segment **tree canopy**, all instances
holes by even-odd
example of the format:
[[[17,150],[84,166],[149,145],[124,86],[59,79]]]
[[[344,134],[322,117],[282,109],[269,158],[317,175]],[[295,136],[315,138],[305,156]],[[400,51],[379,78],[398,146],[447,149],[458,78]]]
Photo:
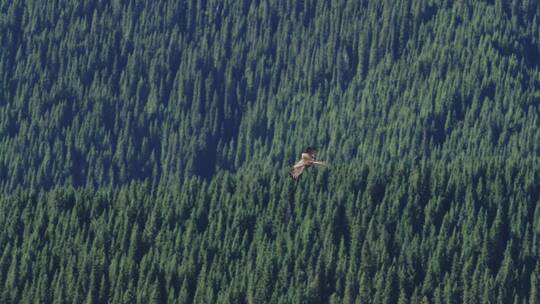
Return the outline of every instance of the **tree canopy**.
[[[331,1],[219,0],[133,0],[59,1],[0,1],[0,223],[0,303],[134,303],[540,303],[540,3],[529,0],[456,1],[432,0]],[[304,148],[314,144],[331,167],[307,171],[296,184],[286,173]]]

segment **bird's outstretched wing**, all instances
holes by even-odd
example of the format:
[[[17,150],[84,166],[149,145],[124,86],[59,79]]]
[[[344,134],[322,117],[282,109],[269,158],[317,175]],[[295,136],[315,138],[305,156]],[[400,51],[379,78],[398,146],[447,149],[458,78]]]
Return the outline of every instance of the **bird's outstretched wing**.
[[[304,170],[305,169],[305,165],[300,162],[297,165],[293,166],[293,167],[289,173],[290,176],[295,180],[297,180]]]

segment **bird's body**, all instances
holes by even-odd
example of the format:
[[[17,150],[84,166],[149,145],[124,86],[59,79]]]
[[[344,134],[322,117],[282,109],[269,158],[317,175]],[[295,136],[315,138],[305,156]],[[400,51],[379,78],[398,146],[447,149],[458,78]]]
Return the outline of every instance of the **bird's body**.
[[[294,165],[289,173],[291,177],[295,180],[297,180],[302,173],[303,173],[304,169],[310,167],[314,165],[326,165],[326,163],[321,161],[317,161],[316,158],[316,149],[313,147],[308,147],[301,155],[301,159]]]

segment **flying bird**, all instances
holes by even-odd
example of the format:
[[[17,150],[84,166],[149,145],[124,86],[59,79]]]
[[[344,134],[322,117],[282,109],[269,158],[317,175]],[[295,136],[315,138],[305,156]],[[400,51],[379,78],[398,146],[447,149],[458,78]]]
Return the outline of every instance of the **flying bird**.
[[[303,173],[304,169],[310,167],[314,165],[326,165],[326,163],[321,161],[316,161],[316,149],[313,147],[308,147],[301,155],[301,159],[294,165],[289,173],[289,174],[294,180],[298,180],[299,176]]]

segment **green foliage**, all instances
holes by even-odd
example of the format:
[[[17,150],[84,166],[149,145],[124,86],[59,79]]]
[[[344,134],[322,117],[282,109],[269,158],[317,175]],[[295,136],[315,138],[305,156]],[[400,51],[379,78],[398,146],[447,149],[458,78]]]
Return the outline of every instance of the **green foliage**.
[[[540,202],[540,4],[528,0],[486,1],[322,1],[202,1],[28,1],[0,1],[0,228],[0,303],[55,302],[94,303],[372,303],[535,303],[539,302]],[[286,176],[286,170],[304,147],[317,144],[320,158],[330,161],[329,169],[309,170],[296,185]]]
[[[537,298],[539,230],[534,228],[540,213],[501,211],[503,204],[496,204],[498,187],[504,188],[507,201],[535,202],[528,207],[537,206],[540,171],[538,162],[479,161],[464,167],[459,161],[419,169],[403,165],[399,171],[392,165],[362,168],[355,163],[342,166],[336,165],[331,172],[311,172],[292,189],[292,181],[275,171],[242,170],[236,174],[219,173],[209,182],[193,177],[174,187],[155,191],[148,185],[138,183],[107,190],[57,188],[51,193],[16,193],[4,197],[1,202],[0,223],[5,228],[0,236],[2,249],[0,285],[5,286],[2,296],[7,302],[16,302],[29,293],[41,301],[73,299],[90,302],[122,301],[161,302],[169,300],[181,302],[307,302],[312,303],[370,301],[390,303],[413,301],[418,298],[424,301],[457,303],[488,299],[495,301],[533,301]],[[376,205],[372,200],[368,183],[361,185],[341,173],[343,171],[377,170],[387,189]],[[431,183],[425,186],[426,197],[417,200],[419,216],[410,216],[408,201],[418,195],[418,189],[412,185],[431,176]],[[494,235],[505,230],[505,237],[492,244]],[[531,186],[528,190],[514,185],[523,185],[528,178]],[[501,171],[516,174],[496,178]],[[491,252],[496,245],[504,248],[502,252]],[[200,212],[196,206],[205,206],[205,212]],[[500,181],[496,183],[484,183],[493,179]],[[66,205],[66,198],[71,198],[71,205]],[[290,216],[285,211],[292,205]],[[275,195],[265,198],[271,190]],[[500,222],[501,218],[507,219],[503,226]]]

